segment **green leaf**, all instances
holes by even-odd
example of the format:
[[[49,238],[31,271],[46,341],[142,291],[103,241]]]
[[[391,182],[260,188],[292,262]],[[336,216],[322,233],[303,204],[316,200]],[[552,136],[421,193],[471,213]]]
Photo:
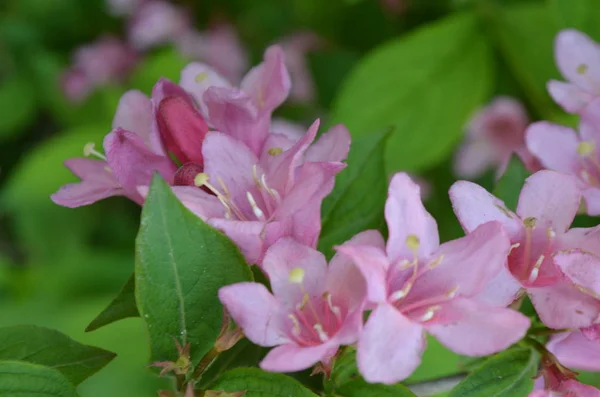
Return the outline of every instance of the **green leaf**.
[[[3,343],[0,347],[0,360],[24,361],[57,369],[72,383],[76,385],[92,375],[106,365],[115,357],[114,353],[98,348],[81,344],[57,331],[37,326],[24,325],[0,328],[0,339]]]
[[[530,173],[525,167],[521,160],[515,155],[513,155],[510,160],[508,165],[504,173],[495,186],[493,192],[494,195],[504,201],[504,202],[508,208],[514,211],[516,210],[521,189]]]
[[[548,81],[552,79],[561,79],[555,64],[554,58],[553,41],[559,29],[546,4],[532,3],[515,5],[505,9],[500,7],[493,1],[483,1],[486,6],[484,15],[487,19],[488,25],[508,66],[523,88],[525,93],[539,115],[545,118],[552,118],[559,109],[548,94],[546,87]]]
[[[90,323],[86,329],[86,332],[90,332],[119,320],[132,317],[139,317],[139,313],[136,305],[135,296],[135,279],[133,274],[122,288],[119,293],[101,313]]]
[[[211,349],[219,333],[222,321],[223,309],[218,297],[218,291],[222,286],[252,279],[251,271],[237,247],[223,234],[209,226],[185,208],[177,199],[169,187],[159,176],[154,176],[148,197],[142,211],[141,227],[136,242],[135,292],[138,309],[149,331],[152,361],[173,361],[177,359],[174,337],[183,345],[190,342],[192,362],[196,363]]]
[[[356,380],[346,384],[337,391],[340,394],[345,397],[417,397],[407,387],[399,384],[395,385],[369,384],[363,380]]]
[[[346,347],[342,354],[337,358],[336,358],[331,375],[331,381],[336,388],[337,388],[352,381],[360,378],[360,374],[357,366],[356,355],[356,350],[350,347]]]
[[[600,25],[597,23],[600,18],[600,9],[597,0],[548,0],[548,4],[553,15],[559,26],[563,28],[575,28],[588,34],[597,40],[600,40]]]
[[[10,137],[35,120],[36,105],[35,90],[30,80],[25,76],[14,75],[4,79],[0,84],[0,109],[2,109],[2,117],[0,117],[0,140]]]
[[[0,397],[78,397],[75,389],[61,373],[53,369],[38,365],[23,362],[13,361],[0,361]]]
[[[166,78],[175,82],[179,82],[180,72],[186,66],[189,61],[182,56],[175,48],[168,48],[146,57],[136,68],[132,75],[131,82],[132,87],[139,89],[147,94],[151,93],[153,86],[157,83],[160,78]]]
[[[268,373],[256,368],[238,368],[230,371],[222,375],[215,384],[211,385],[211,390],[225,391],[227,392],[246,391],[245,397],[316,397],[317,395],[312,392],[297,381],[285,375],[277,373]]]
[[[387,129],[385,132],[359,137],[353,141],[351,150],[347,161],[348,167],[340,173],[336,180],[335,188],[329,196],[324,200],[322,210],[322,230],[318,248],[329,257],[333,255],[333,246],[345,242],[357,233],[369,229],[379,229],[383,223],[383,210],[387,194],[387,179],[385,170],[384,155],[387,140],[391,133]]]
[[[463,126],[471,114],[489,95],[493,78],[490,50],[473,14],[457,13],[438,22],[426,26],[413,33],[383,44],[361,60],[345,82],[335,102],[332,119],[347,126],[355,138],[367,132],[394,126],[395,130],[387,143],[386,162],[388,171],[405,170],[419,170],[436,164],[452,151],[456,142],[462,134]]]
[[[533,379],[537,371],[538,360],[538,356],[532,349],[522,348],[518,348],[505,351],[494,356],[488,360],[469,375],[450,392],[449,397],[479,397],[483,396],[490,397],[508,397],[527,396],[533,387]]]

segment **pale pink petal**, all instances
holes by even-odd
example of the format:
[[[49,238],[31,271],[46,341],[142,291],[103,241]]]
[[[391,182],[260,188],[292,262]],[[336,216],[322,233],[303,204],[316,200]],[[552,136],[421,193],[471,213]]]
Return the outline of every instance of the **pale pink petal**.
[[[488,141],[481,139],[474,139],[463,144],[456,154],[454,161],[454,171],[460,178],[474,178],[484,173],[491,165],[497,161],[494,148]]]
[[[554,262],[561,270],[566,277],[581,290],[600,299],[600,257],[588,252],[578,250],[562,251],[554,255]]]
[[[532,154],[538,158],[544,167],[558,171],[569,173],[575,173],[579,168],[580,159],[577,152],[579,141],[576,133],[573,129],[543,121],[534,123],[527,129],[526,136],[527,147]]]
[[[166,1],[156,1],[152,0],[143,3],[138,9],[130,22],[128,34],[128,39],[137,50],[144,50],[154,46],[170,42],[189,29],[190,21],[184,10]]]
[[[450,198],[454,211],[460,222],[463,228],[467,233],[472,231],[478,226],[491,221],[498,221],[502,223],[509,236],[513,237],[517,236],[522,228],[522,224],[516,215],[506,207],[503,201],[497,198],[480,186],[474,183],[465,181],[458,181],[452,185],[449,191]]]
[[[284,310],[279,303],[269,292],[264,285],[257,283],[247,282],[225,286],[219,289],[219,298],[232,317],[235,322],[243,331],[245,336],[254,343],[263,346],[273,346],[288,342],[289,340],[285,333],[284,320],[287,319]]]
[[[175,168],[169,158],[157,154],[151,151],[145,144],[140,135],[118,128],[106,136],[104,140],[104,147],[106,154],[108,164],[113,174],[125,191],[128,196],[138,196],[137,187],[149,185],[153,174],[157,172],[170,184],[172,184]]]
[[[406,379],[420,365],[421,357],[426,345],[424,330],[420,324],[412,322],[391,305],[387,304],[381,304],[371,314],[359,339],[357,355],[358,367],[365,380],[371,383],[381,383],[392,384]]]
[[[74,158],[65,161],[65,166],[69,169],[77,176],[82,179],[80,183],[73,183],[62,186],[58,191],[51,196],[52,201],[59,205],[71,208],[88,205],[105,198],[125,194],[112,173],[108,171],[108,164],[104,161],[94,160],[82,158]]]
[[[510,248],[510,243],[499,222],[488,222],[462,238],[442,244],[430,261],[441,261],[431,269],[418,278],[407,298],[403,302],[409,303],[426,299],[432,296],[459,294],[459,296],[470,297],[482,291],[486,284],[504,268],[508,252]]]
[[[292,139],[286,135],[275,132],[272,131],[267,137],[264,143],[261,154],[260,159],[260,164],[267,164],[272,161],[272,157],[281,155],[282,151],[284,152],[292,148],[296,143],[299,139]]]
[[[566,282],[558,282],[551,286],[539,288],[529,288],[528,293],[533,304],[540,318],[544,324],[550,328],[557,329],[580,328],[587,327],[593,324],[597,320],[600,313],[600,300],[582,292]]]
[[[414,253],[407,245],[407,237],[412,236],[418,237],[418,252],[420,257],[427,257],[439,247],[439,238],[437,224],[433,217],[428,213],[421,202],[420,187],[405,173],[397,173],[391,180],[385,208],[385,216],[389,231],[389,236],[387,244],[387,252],[391,262],[401,258],[412,258]]]
[[[364,318],[363,306],[359,306],[354,310],[350,311],[345,318],[341,327],[331,340],[331,343],[342,345],[354,345],[358,340],[362,331]]]
[[[600,324],[595,324],[595,325],[581,329],[582,334],[589,340],[595,342],[600,342]]]
[[[120,128],[133,132],[141,136],[145,143],[150,147],[150,139],[152,119],[152,105],[150,99],[140,91],[136,90],[129,90],[120,99],[112,124],[113,129]]]
[[[195,62],[189,64],[181,71],[180,80],[181,87],[191,94],[199,105],[205,116],[208,114],[207,109],[203,101],[203,96],[206,90],[210,87],[217,87],[231,89],[233,88],[228,81],[219,75],[214,69],[207,65],[202,63]]]
[[[591,94],[581,89],[577,85],[553,80],[550,80],[547,85],[547,89],[553,100],[570,113],[580,113],[593,98]]]
[[[349,307],[353,308],[361,304],[366,296],[366,285],[362,274],[349,257],[341,253],[336,253],[329,263],[326,281],[326,290],[335,296],[341,298],[344,302],[348,302]],[[375,230],[368,230],[358,234],[342,245],[346,246],[353,245],[373,246],[383,250],[385,246],[385,242],[379,231]]]
[[[600,46],[583,33],[573,29],[567,29],[560,32],[557,36],[555,42],[555,55],[557,66],[564,77],[579,87],[589,92],[595,92],[600,85]]]
[[[577,184],[577,180],[571,176],[552,171],[542,170],[534,174],[527,179],[520,193],[517,214],[523,219],[529,217],[535,218],[537,227],[542,228],[552,227],[555,231],[563,233],[569,228],[579,208],[581,199],[581,194]]]
[[[288,121],[284,119],[274,118],[271,123],[271,132],[276,134],[280,134],[285,136],[294,142],[301,138],[306,132],[306,128],[299,124]]]
[[[586,209],[587,214],[591,216],[596,216],[600,215],[600,188],[591,187],[583,189],[582,194],[585,201]]]
[[[272,290],[276,298],[285,305],[292,309],[303,300],[305,293],[311,298],[321,296],[325,291],[325,282],[327,271],[327,263],[323,254],[290,238],[282,238],[269,248],[266,252],[262,263],[262,267],[269,277]]]
[[[589,104],[581,114],[579,130],[581,137],[584,141],[590,141],[594,143],[596,148],[600,148],[600,97],[598,97]],[[596,151],[596,156],[598,156],[598,152]]]
[[[328,344],[322,344],[315,346],[307,347],[303,347],[293,344],[287,344],[273,348],[260,363],[260,367],[264,370],[274,372],[294,372],[303,370],[311,367],[320,361],[326,358],[327,354],[332,347]]]
[[[504,307],[508,306],[521,296],[523,292],[523,288],[519,281],[515,278],[505,264],[500,272],[487,283],[483,289],[483,290],[473,296],[473,300],[495,307]]]
[[[223,205],[216,196],[208,193],[199,188],[190,186],[175,186],[171,188],[173,192],[186,208],[204,220],[211,218],[222,218],[225,214],[225,209]]]
[[[375,245],[364,245],[346,244],[336,248],[338,253],[351,259],[361,272],[367,284],[368,299],[372,302],[378,303],[386,301],[388,293],[386,282],[387,271],[389,267],[389,262],[383,249]]]
[[[592,228],[571,228],[563,235],[557,241],[556,251],[572,249],[579,249],[593,253],[597,252],[600,246],[600,225]]]
[[[546,347],[551,352],[556,356],[560,363],[568,367],[579,370],[592,371],[600,371],[600,343],[597,341],[592,341],[587,338],[579,331],[575,331],[552,336]]]
[[[456,322],[444,325],[425,326],[428,332],[435,336],[440,342],[453,351],[462,355],[475,356],[484,356],[504,350],[524,337],[530,325],[530,320],[520,313],[511,309],[491,307],[468,299],[457,299],[448,304],[454,306],[451,310],[461,310],[462,318]]]
[[[344,125],[339,124],[334,126],[327,132],[320,137],[306,152],[305,160],[310,162],[327,161],[334,161],[339,162],[345,160],[350,149],[351,135]]]
[[[264,251],[264,242],[261,235],[265,229],[265,223],[256,221],[240,221],[214,218],[207,220],[209,224],[227,235],[240,249],[249,264],[260,264]]]
[[[570,379],[560,384],[559,390],[563,396],[572,397],[600,397],[600,390],[594,387],[589,385],[583,384],[574,379]]]
[[[262,112],[271,112],[285,101],[289,93],[291,86],[290,77],[284,62],[284,54],[279,46],[274,45],[268,48],[265,53],[263,63],[250,70],[243,80],[240,86],[243,91],[247,93],[252,97],[257,108]]]

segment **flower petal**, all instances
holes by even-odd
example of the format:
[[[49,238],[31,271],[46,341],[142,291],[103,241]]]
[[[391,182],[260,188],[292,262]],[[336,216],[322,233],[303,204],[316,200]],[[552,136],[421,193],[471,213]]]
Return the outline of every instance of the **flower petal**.
[[[480,138],[465,142],[458,150],[454,159],[454,171],[460,178],[474,178],[484,173],[497,159],[497,155],[495,152],[494,147],[486,140]]]
[[[557,66],[564,77],[582,89],[591,92],[595,92],[600,85],[600,46],[583,33],[573,29],[565,29],[558,34],[555,43],[555,55]]]
[[[587,214],[591,216],[596,216],[600,215],[600,188],[590,187],[586,188],[582,191],[583,198],[585,202]]]
[[[320,297],[325,291],[325,282],[327,271],[327,263],[323,254],[292,239],[283,237],[267,250],[262,263],[262,267],[269,276],[272,290],[276,298],[286,306],[293,309],[298,303],[302,302],[305,293],[311,297]]]
[[[199,217],[204,220],[211,218],[220,218],[224,217],[225,209],[217,197],[202,190],[196,187],[186,186],[175,186],[171,189],[183,205]]]
[[[428,213],[421,202],[420,189],[419,185],[413,182],[406,173],[396,173],[390,183],[387,201],[385,207],[385,217],[388,225],[389,235],[387,246],[388,257],[393,262],[401,258],[413,258],[414,253],[407,245],[407,238],[412,235],[418,237],[418,249],[419,257],[427,257],[439,247],[439,240],[437,224],[433,217]]]
[[[230,83],[211,67],[205,64],[197,62],[189,63],[181,72],[180,77],[180,86],[192,95],[201,108],[205,116],[207,115],[203,100],[204,92],[210,87],[217,87],[231,89],[233,88]]]
[[[371,302],[378,303],[386,302],[388,293],[386,278],[388,269],[390,265],[384,251],[380,247],[373,245],[359,245],[347,243],[336,248],[338,253],[349,258],[358,268],[361,272],[366,282],[368,298]]]
[[[535,218],[537,227],[541,228],[552,227],[556,232],[564,233],[570,226],[579,208],[581,199],[581,194],[577,184],[577,180],[571,176],[552,171],[542,170],[534,174],[527,179],[524,186],[521,191],[517,210],[517,214],[523,219],[529,217]]]
[[[261,346],[273,346],[288,342],[289,340],[285,333],[283,320],[286,318],[284,310],[279,303],[269,292],[264,285],[257,283],[247,282],[225,286],[219,289],[219,298],[234,320],[237,325],[242,329],[244,333],[252,342]]]
[[[371,383],[377,382],[391,384],[404,380],[419,366],[426,343],[423,327],[417,323],[412,322],[392,306],[387,304],[381,304],[371,314],[359,339],[357,355],[358,367],[365,380]]]
[[[265,230],[266,226],[264,222],[252,221],[242,221],[214,218],[207,220],[210,225],[220,230],[228,236],[240,249],[249,264],[255,264],[259,265],[264,253],[265,247],[263,239],[261,237]]]
[[[316,346],[304,347],[293,344],[286,344],[272,349],[260,363],[260,367],[264,370],[274,372],[294,372],[303,370],[311,367],[320,361],[326,358],[332,347],[327,344],[321,344]]]
[[[150,146],[150,139],[152,120],[152,105],[150,99],[139,90],[128,90],[120,99],[112,124],[112,129],[121,128],[133,132],[141,136],[145,143]]]
[[[547,89],[550,95],[556,103],[560,105],[564,110],[570,113],[580,113],[593,98],[591,94],[583,90],[579,87],[577,85],[553,80],[550,80],[547,85]]]
[[[530,320],[520,313],[511,309],[491,307],[468,299],[457,299],[448,304],[452,306],[451,310],[461,311],[462,317],[457,322],[444,325],[437,324],[432,326],[426,326],[426,330],[436,337],[440,342],[453,351],[462,355],[475,356],[485,356],[505,349],[524,337],[530,325]]]
[[[506,207],[503,201],[497,198],[480,186],[474,183],[465,181],[458,181],[450,187],[449,194],[453,209],[461,224],[464,230],[468,233],[472,231],[479,226],[490,221],[498,221],[502,223],[509,236],[513,237],[517,236],[522,228],[522,224],[516,215]]]
[[[305,161],[311,162],[328,161],[340,162],[346,160],[350,147],[351,139],[350,134],[346,127],[342,124],[338,124],[329,129],[329,131],[323,134],[314,144],[310,146],[306,152]]]
[[[572,283],[576,285],[578,289],[600,299],[600,257],[591,253],[579,250],[569,250],[560,252],[554,255],[554,262],[568,279]]]
[[[592,341],[588,339],[579,331],[563,333],[552,336],[550,340],[546,346],[549,351],[554,354],[561,364],[568,367],[580,370],[591,371],[600,371],[600,343],[596,341]]]
[[[531,124],[526,131],[526,141],[528,150],[539,159],[543,166],[550,169],[567,173],[577,173],[579,169],[579,165],[580,159],[577,152],[579,141],[576,133],[573,129],[542,121]]]

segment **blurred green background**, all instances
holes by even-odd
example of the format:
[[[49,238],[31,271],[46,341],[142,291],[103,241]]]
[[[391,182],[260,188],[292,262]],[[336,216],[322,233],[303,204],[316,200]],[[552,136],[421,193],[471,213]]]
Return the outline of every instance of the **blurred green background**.
[[[452,154],[463,135],[463,126],[472,112],[498,94],[511,95],[523,100],[534,119],[548,119],[569,123],[575,122],[554,105],[544,90],[546,80],[559,77],[553,62],[552,40],[561,27],[575,26],[600,40],[600,8],[596,0],[408,0],[400,1],[352,0],[182,0],[175,3],[188,9],[196,30],[203,31],[216,19],[229,21],[236,29],[253,65],[259,62],[266,46],[294,33],[307,30],[316,33],[326,44],[306,55],[309,69],[317,87],[315,99],[307,103],[286,105],[277,111],[277,115],[306,125],[315,118],[346,123],[356,137],[392,124],[397,127],[388,145],[388,171],[407,170],[425,177],[432,185],[433,194],[426,204],[438,221],[443,240],[462,235],[445,192],[455,179],[451,171]],[[71,103],[61,90],[60,77],[70,64],[75,50],[108,32],[125,38],[127,20],[109,15],[104,0],[2,0],[0,10],[0,325],[29,323],[53,327],[82,342],[99,346],[118,353],[118,359],[79,387],[82,397],[119,396],[152,396],[165,383],[147,371],[147,337],[138,318],[125,320],[87,334],[84,327],[105,307],[133,270],[133,246],[141,208],[123,198],[110,198],[87,208],[69,209],[56,206],[48,197],[62,185],[76,180],[62,164],[66,158],[81,156],[84,143],[101,141],[108,132],[119,96],[131,87],[148,93],[160,76],[178,81],[179,71],[188,61],[174,46],[164,45],[146,51],[125,82],[101,86],[81,103]],[[458,358],[432,341],[421,367],[410,380],[415,381],[456,373]],[[478,181],[490,189],[494,181],[492,170]]]

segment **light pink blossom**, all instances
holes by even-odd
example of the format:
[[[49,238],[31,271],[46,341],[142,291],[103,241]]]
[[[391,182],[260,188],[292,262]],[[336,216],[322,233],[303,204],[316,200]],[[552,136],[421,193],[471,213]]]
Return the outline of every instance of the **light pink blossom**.
[[[591,101],[600,96],[600,46],[584,33],[571,29],[560,31],[555,40],[555,55],[556,63],[561,73],[568,82],[562,82],[553,80],[548,83],[548,90],[553,99],[567,111],[571,113],[581,113]]]
[[[266,50],[263,63],[250,70],[243,79],[239,88],[235,88],[224,78],[207,65],[199,63],[193,63],[189,65],[182,71],[180,85],[193,95],[210,126],[214,129],[227,134],[243,142],[259,156],[269,134],[272,112],[287,99],[290,89],[290,79],[284,61],[283,51],[277,46],[272,46]]]
[[[285,61],[291,77],[292,87],[291,85],[290,99],[295,102],[304,103],[313,101],[315,96],[315,88],[314,83],[307,60],[308,53],[317,49],[322,46],[322,42],[318,36],[311,32],[307,31],[305,32],[298,32],[280,41],[281,47],[285,55]]]
[[[534,384],[534,390],[528,397],[600,397],[600,390],[594,387],[580,383],[576,378],[577,374],[564,366],[564,363],[557,361],[557,358],[550,353],[545,353],[542,358],[542,363],[540,373]]]
[[[129,22],[128,33],[128,40],[135,49],[140,50],[145,50],[155,46],[169,43],[173,43],[180,37],[191,29],[191,22],[185,10],[167,1],[157,0],[149,0],[140,5]]]
[[[510,246],[508,239],[499,223],[494,222],[483,225],[462,238],[440,245],[436,222],[421,204],[419,187],[406,174],[400,173],[391,180],[385,211],[389,232],[387,247],[381,237],[368,244],[341,245],[337,250],[353,260],[366,279],[369,301],[375,306],[358,341],[358,366],[365,379],[370,382],[395,383],[408,377],[419,365],[425,346],[425,330],[435,336],[440,342],[459,354],[474,356],[488,355],[506,348],[524,336],[529,326],[529,320],[518,312],[481,303],[476,299],[489,280],[501,271]]]
[[[316,246],[320,228],[320,208],[323,198],[332,190],[335,175],[345,167],[342,162],[348,153],[350,138],[346,129],[341,126],[334,127],[313,144],[319,125],[317,120],[300,140],[288,146],[288,139],[271,133],[260,156],[255,155],[244,143],[228,135],[218,132],[208,132],[203,144],[204,171],[195,177],[196,187],[174,187],[174,191],[187,207],[210,224],[226,233],[241,249],[250,263],[259,265],[267,248],[281,237],[291,236],[301,243],[311,247]]]
[[[530,170],[538,170],[538,165],[525,146],[525,131],[529,121],[526,111],[522,104],[516,100],[508,97],[498,97],[487,106],[477,112],[468,124],[466,140],[456,154],[454,166],[456,174],[461,177],[472,178],[479,176],[490,167],[497,167],[497,176],[501,175],[506,167],[512,154],[516,153]]]
[[[92,44],[81,47],[75,52],[73,66],[62,75],[62,86],[67,98],[75,102],[83,101],[94,89],[108,84],[124,82],[137,61],[137,57],[134,51],[114,36],[104,36]]]
[[[214,25],[204,32],[199,32],[194,30],[190,30],[178,38],[176,44],[181,53],[190,59],[204,62],[212,67],[229,81],[235,84],[239,83],[248,67],[248,55],[233,26],[223,23]]]
[[[597,120],[593,117],[594,113],[600,112],[600,101],[594,101],[588,108],[581,119],[579,134],[573,129],[546,122],[538,122],[533,124],[528,128],[526,138],[528,147],[532,154],[536,156],[544,167],[550,169],[570,174],[576,177],[586,204],[586,210],[589,215],[600,215],[600,153],[598,149],[600,144],[600,115]]]
[[[600,339],[598,339],[598,331],[591,329],[584,329],[575,331],[562,333],[552,336],[546,347],[562,364],[575,369],[589,371],[600,371]],[[596,338],[590,336],[590,332],[594,332]]]
[[[520,296],[522,289],[526,290],[541,319],[548,327],[557,329],[587,327],[595,322],[600,312],[600,301],[593,295],[581,290],[573,281],[568,279],[556,265],[554,255],[561,250],[576,248],[593,251],[600,247],[600,228],[583,229],[579,228],[569,229],[579,207],[581,196],[574,177],[556,172],[544,170],[536,173],[528,178],[520,194],[516,214],[509,210],[503,202],[476,184],[464,181],[457,182],[450,188],[450,197],[456,214],[464,230],[470,232],[488,222],[501,222],[510,238],[512,246],[505,268],[492,282],[480,298],[501,305],[508,305]]]
[[[349,260],[339,254],[333,257],[328,266],[322,253],[288,238],[283,238],[269,248],[264,258],[263,269],[269,277],[272,293],[259,283],[241,283],[223,287],[219,291],[219,298],[248,339],[261,346],[274,347],[259,365],[267,371],[290,372],[306,369],[321,361],[327,365],[340,346],[356,343],[361,329],[365,287],[363,278]],[[354,237],[348,244],[369,244],[371,240],[380,238],[371,232],[365,232]]]

